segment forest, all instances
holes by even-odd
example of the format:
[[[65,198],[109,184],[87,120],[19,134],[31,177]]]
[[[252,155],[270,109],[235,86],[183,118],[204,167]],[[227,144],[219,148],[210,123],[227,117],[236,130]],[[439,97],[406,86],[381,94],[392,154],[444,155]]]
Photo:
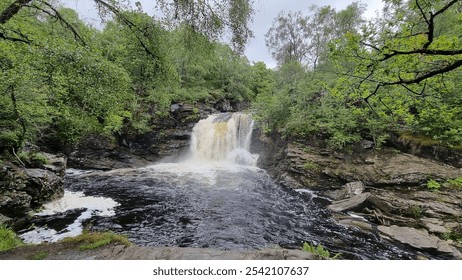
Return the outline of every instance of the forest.
[[[275,69],[268,68],[264,62],[249,62],[242,52],[251,37],[250,22],[258,7],[253,0],[203,1],[186,0],[174,1],[158,0],[158,5],[168,17],[149,16],[138,3],[134,8],[123,1],[93,1],[105,21],[103,28],[96,28],[83,21],[75,11],[54,0],[8,0],[0,2],[0,152],[5,159],[16,154],[27,144],[42,146],[53,141],[57,152],[73,145],[83,136],[96,133],[111,137],[123,134],[136,135],[155,129],[156,123],[169,114],[171,104],[182,102],[195,106],[198,102],[226,99],[234,103],[246,102],[263,131],[297,139],[315,136],[325,139],[331,148],[342,149],[363,139],[370,139],[378,150],[393,135],[428,145],[439,145],[462,150],[462,2],[455,0],[384,0],[385,7],[378,18],[366,20],[363,14],[367,6],[355,1],[343,10],[336,10],[330,6],[312,6],[303,11],[280,12],[265,36],[267,47],[278,64]]]

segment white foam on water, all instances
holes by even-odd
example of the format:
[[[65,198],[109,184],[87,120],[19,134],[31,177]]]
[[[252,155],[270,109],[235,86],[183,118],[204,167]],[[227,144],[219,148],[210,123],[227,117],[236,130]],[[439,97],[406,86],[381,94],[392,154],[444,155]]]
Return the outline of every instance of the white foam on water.
[[[38,227],[32,230],[22,234],[19,236],[27,243],[38,244],[44,242],[55,242],[63,239],[67,237],[72,237],[77,236],[82,233],[83,229],[82,223],[93,216],[101,216],[106,217],[115,215],[114,208],[120,204],[111,199],[102,197],[86,196],[81,192],[72,192],[66,191],[63,197],[57,200],[44,204],[43,210],[35,214],[37,216],[47,216],[62,213],[69,210],[84,208],[87,209],[80,214],[75,221],[64,229],[58,232],[56,230],[43,227]]]

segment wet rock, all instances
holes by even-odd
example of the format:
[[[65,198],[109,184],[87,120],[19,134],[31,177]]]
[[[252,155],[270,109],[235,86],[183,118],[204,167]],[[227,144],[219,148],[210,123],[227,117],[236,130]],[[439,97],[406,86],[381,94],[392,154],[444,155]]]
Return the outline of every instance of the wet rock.
[[[339,220],[338,223],[348,228],[355,228],[360,229],[364,231],[369,232],[373,230],[373,226],[369,223],[365,221],[353,219],[351,218],[346,218]]]
[[[418,229],[406,227],[390,226],[392,227],[379,226],[378,228],[381,233],[387,235],[393,239],[405,244],[409,245],[415,248],[425,250],[434,250],[446,255],[456,258],[460,258],[460,252],[456,248],[452,246],[446,241],[442,240],[435,236],[429,234],[426,230],[422,229]]]
[[[337,212],[339,212],[360,209],[364,208],[364,207],[371,195],[368,193],[363,193],[351,198],[338,201],[336,201],[327,207],[332,211]]]

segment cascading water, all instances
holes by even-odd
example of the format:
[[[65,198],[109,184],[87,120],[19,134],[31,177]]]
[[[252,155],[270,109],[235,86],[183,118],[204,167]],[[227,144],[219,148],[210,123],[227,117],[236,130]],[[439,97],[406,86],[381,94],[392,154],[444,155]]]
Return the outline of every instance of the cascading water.
[[[27,230],[22,237],[32,242],[55,241],[76,231],[75,227],[90,226],[94,230],[109,230],[126,235],[136,244],[146,246],[208,247],[228,250],[257,249],[277,246],[299,248],[304,240],[321,245],[334,252],[341,252],[345,258],[400,259],[414,258],[414,254],[380,238],[376,235],[342,227],[334,222],[325,206],[327,201],[306,190],[298,191],[282,187],[274,183],[266,172],[254,166],[257,156],[249,153],[253,121],[250,115],[236,113],[213,115],[197,124],[193,129],[189,159],[179,163],[161,163],[143,168],[107,171],[72,171],[67,174],[66,192],[75,195],[66,195],[65,199],[45,207],[46,212],[40,214],[33,223],[37,226],[33,231]],[[87,200],[82,198],[83,194],[102,207],[88,204]],[[79,198],[78,201],[67,201]]]
[[[247,114],[237,113],[232,114],[224,114],[210,115],[207,119],[199,121],[193,129],[191,140],[191,160],[207,162],[212,161],[224,161],[235,164],[248,165],[255,165],[258,155],[253,155],[249,153],[252,132],[253,128],[253,120],[251,116]]]

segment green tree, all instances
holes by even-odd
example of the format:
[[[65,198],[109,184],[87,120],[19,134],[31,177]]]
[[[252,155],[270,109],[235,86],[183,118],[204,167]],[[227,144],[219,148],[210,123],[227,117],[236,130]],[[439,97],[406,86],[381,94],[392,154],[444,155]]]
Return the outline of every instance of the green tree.
[[[414,0],[405,2],[387,1],[384,18],[366,26],[362,33],[349,36],[346,44],[338,44],[335,54],[341,74],[350,78],[341,80],[350,86],[341,85],[345,90],[341,93],[343,99],[352,106],[359,107],[370,115],[384,130],[422,134],[447,145],[456,146],[462,144],[461,117],[460,101],[462,97],[459,90],[462,59],[460,1],[437,1]]]

